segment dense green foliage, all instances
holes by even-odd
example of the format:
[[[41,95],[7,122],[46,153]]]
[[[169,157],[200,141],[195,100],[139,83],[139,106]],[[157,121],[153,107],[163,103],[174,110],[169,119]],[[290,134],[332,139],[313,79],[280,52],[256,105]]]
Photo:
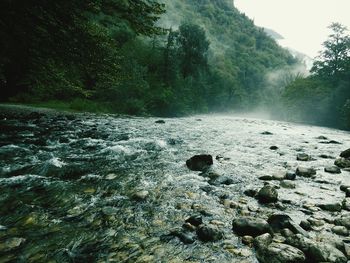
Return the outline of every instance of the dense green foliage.
[[[265,76],[269,71],[294,64],[295,60],[288,52],[281,48],[261,29],[255,27],[253,22],[234,8],[231,1],[225,0],[175,1],[131,0],[86,1],[74,0],[53,1],[43,0],[3,0],[0,4],[0,87],[2,91],[1,99],[25,102],[40,102],[54,100],[88,103],[94,101],[113,111],[134,114],[144,114],[171,115],[248,107],[256,104],[261,95],[261,90],[266,84]]]
[[[302,120],[318,124],[350,129],[350,37],[347,33],[347,29],[339,23],[333,23],[330,27],[332,32],[324,43],[324,49],[315,61],[311,71],[312,74],[306,78],[298,78],[286,87],[283,96],[284,101],[288,109],[288,115],[291,120]]]

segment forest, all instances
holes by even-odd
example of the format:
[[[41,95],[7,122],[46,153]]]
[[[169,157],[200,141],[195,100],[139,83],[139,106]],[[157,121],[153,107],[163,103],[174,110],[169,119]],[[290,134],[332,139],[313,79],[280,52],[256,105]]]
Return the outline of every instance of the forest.
[[[73,110],[108,112],[137,115],[177,116],[199,113],[238,111],[248,111],[260,106],[269,108],[273,105],[272,111],[277,118],[295,121],[305,121],[318,124],[344,128],[350,128],[349,75],[349,38],[344,27],[338,24],[332,25],[334,33],[325,43],[325,50],[315,63],[310,77],[292,73],[294,68],[301,64],[300,59],[276,43],[263,28],[256,27],[253,21],[236,9],[231,0],[216,0],[184,1],[157,0],[60,1],[55,3],[44,0],[13,1],[5,0],[0,2],[0,87],[2,91],[1,101],[6,102],[62,107]],[[280,72],[279,77],[273,81],[268,76],[273,72]]]
[[[195,1],[168,1],[164,3],[149,0],[125,1],[61,1],[53,4],[48,1],[12,1],[6,0],[1,2],[0,11],[1,56],[0,61],[0,83],[3,93],[2,100],[28,103],[53,102],[57,104],[63,102],[76,109],[85,108],[131,114],[147,114],[173,116],[186,114],[246,108],[257,103],[260,90],[265,84],[264,76],[268,71],[296,63],[295,59],[285,50],[281,48],[262,29],[255,27],[253,22],[240,12],[227,0],[211,1],[207,0]]]

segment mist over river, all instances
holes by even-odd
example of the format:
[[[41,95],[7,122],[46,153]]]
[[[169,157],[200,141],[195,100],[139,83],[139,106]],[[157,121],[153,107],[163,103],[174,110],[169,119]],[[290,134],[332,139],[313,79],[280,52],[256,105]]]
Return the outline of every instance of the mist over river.
[[[256,252],[257,248],[242,239],[232,228],[233,220],[249,216],[266,220],[275,213],[288,215],[298,227],[301,221],[311,224],[307,234],[308,241],[332,247],[347,257],[345,248],[349,241],[346,224],[337,224],[339,218],[346,218],[349,214],[345,193],[339,189],[341,185],[350,185],[350,171],[345,168],[339,173],[327,173],[324,168],[333,166],[340,153],[350,147],[349,132],[334,129],[269,120],[219,115],[207,115],[165,119],[121,116],[98,114],[75,114],[20,107],[0,106],[0,262],[216,262],[258,262]],[[185,161],[199,154],[212,154],[214,163],[209,169],[202,172],[189,170]],[[278,191],[278,201],[264,204],[258,201],[254,192],[262,188],[264,184],[268,184]],[[189,219],[193,215],[202,225],[212,227],[219,234],[212,240],[205,240],[198,231],[198,226]],[[298,167],[314,168],[317,173],[313,176],[294,175]],[[276,233],[273,241],[277,244],[291,243],[284,234]],[[345,227],[343,234],[333,230],[335,225]],[[339,205],[341,209],[327,209],[328,205]],[[343,262],[340,253],[334,262]],[[295,178],[286,176],[293,173]]]

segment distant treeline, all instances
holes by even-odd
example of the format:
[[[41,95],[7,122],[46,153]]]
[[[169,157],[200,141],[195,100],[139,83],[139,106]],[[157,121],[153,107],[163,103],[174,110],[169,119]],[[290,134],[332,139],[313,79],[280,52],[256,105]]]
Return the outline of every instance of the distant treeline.
[[[332,32],[324,43],[324,49],[315,61],[311,70],[311,75],[305,78],[300,76],[296,77],[296,79],[286,86],[282,94],[282,102],[285,106],[286,110],[286,117],[290,120],[302,120],[311,123],[346,129],[350,129],[350,38],[347,28],[337,22],[330,25]]]
[[[262,29],[255,27],[253,22],[235,8],[230,0],[202,0],[198,1],[186,0],[165,0],[161,3],[153,0],[115,0],[97,1],[67,0],[59,1],[37,0],[2,0],[0,4],[0,84],[2,100],[30,103],[37,103],[54,100],[69,103],[76,108],[88,109],[95,105],[102,109],[123,113],[135,114],[176,115],[213,111],[248,108],[261,100],[262,90],[267,86],[266,73],[290,66],[296,63],[296,59],[288,52],[280,47]]]

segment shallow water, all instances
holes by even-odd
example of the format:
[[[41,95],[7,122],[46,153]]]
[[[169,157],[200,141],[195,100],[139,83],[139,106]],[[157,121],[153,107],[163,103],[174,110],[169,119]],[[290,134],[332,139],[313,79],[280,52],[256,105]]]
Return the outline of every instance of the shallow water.
[[[283,204],[283,212],[288,214],[298,223],[307,217],[303,209],[304,205],[342,200],[345,196],[339,189],[339,184],[350,184],[350,173],[345,171],[338,175],[326,174],[323,167],[333,165],[334,159],[319,158],[321,154],[337,157],[341,151],[350,148],[350,137],[348,132],[332,129],[276,121],[213,115],[166,119],[164,124],[157,124],[155,118],[131,118],[89,114],[69,115],[48,113],[38,116],[26,116],[22,113],[13,114],[9,111],[4,111],[1,116],[0,153],[0,262],[257,262],[254,253],[232,253],[232,249],[247,248],[232,231],[232,219],[240,216],[243,210],[254,216],[265,218],[275,211],[277,207],[263,207],[254,199],[243,195],[244,190],[263,186],[264,182],[257,177],[296,169],[300,165],[317,168],[317,179],[296,178],[296,189],[279,189],[279,199]],[[187,233],[195,239],[194,244],[184,244],[176,237],[168,236],[172,231],[181,229],[186,217],[201,214],[205,223],[216,224],[224,233],[224,239],[216,242],[203,242],[197,239],[195,233]],[[221,157],[214,161],[213,170],[222,175],[233,179],[230,185],[209,185],[208,178],[186,168],[185,161],[195,154],[208,154]],[[302,152],[311,155],[315,160],[308,162],[296,161],[296,154]],[[134,193],[147,190],[149,194],[145,200],[135,200]],[[331,215],[319,210],[316,215],[327,217]],[[328,140],[335,140],[342,144],[327,144]],[[17,241],[21,244],[6,245],[11,241]],[[275,151],[269,149],[273,144],[279,149]],[[263,131],[270,131],[272,135],[263,135]],[[227,200],[238,205],[227,205]],[[322,135],[328,139],[317,139]]]

